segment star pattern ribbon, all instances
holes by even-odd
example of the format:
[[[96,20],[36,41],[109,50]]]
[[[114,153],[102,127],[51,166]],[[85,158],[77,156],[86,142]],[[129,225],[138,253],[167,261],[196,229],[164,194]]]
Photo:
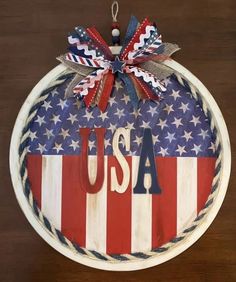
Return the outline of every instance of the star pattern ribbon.
[[[90,28],[76,27],[74,32],[70,33],[68,37],[69,47],[69,52],[56,58],[68,67],[77,73],[66,90],[66,97],[75,96],[84,101],[86,107],[97,105],[101,111],[105,111],[113,86],[116,75],[124,84],[134,107],[136,108],[140,99],[146,99],[159,100],[162,94],[166,89],[161,80],[173,74],[173,70],[161,63],[167,59],[180,48],[175,44],[167,43],[162,43],[162,38],[157,29],[155,24],[150,22],[147,18],[140,24],[136,18],[132,16],[128,27],[123,46],[119,55],[113,55],[109,47],[102,37],[95,28]]]

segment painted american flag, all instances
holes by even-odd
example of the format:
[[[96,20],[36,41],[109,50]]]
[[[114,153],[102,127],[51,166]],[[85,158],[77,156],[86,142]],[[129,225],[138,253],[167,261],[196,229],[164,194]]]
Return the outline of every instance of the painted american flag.
[[[204,205],[210,192],[214,172],[215,158],[215,138],[211,133],[209,122],[200,106],[186,89],[178,84],[173,76],[164,80],[167,89],[161,102],[140,100],[138,109],[134,109],[121,81],[117,79],[106,111],[102,112],[96,107],[89,109],[81,106],[81,102],[74,98],[64,99],[64,93],[68,82],[54,89],[38,111],[30,129],[30,140],[28,146],[28,170],[31,187],[35,198],[44,215],[68,238],[89,249],[107,253],[127,253],[139,251],[146,251],[162,245],[174,237],[190,224]],[[104,143],[105,165],[105,177],[102,189],[96,194],[89,194],[83,191],[78,185],[78,175],[81,144],[79,130],[84,127],[93,128],[106,128]],[[162,194],[134,194],[132,190],[136,183],[144,128],[151,128],[156,162],[158,173],[158,180],[162,190]],[[131,179],[127,190],[122,195],[111,190],[111,179],[110,170],[113,165],[116,169],[118,180],[122,180],[122,172],[118,162],[113,154],[112,139],[115,130],[121,127],[131,129],[131,144],[130,151],[126,151],[124,139],[120,138],[120,149],[129,164],[131,175]],[[91,133],[89,140],[89,167],[96,166],[96,141],[95,134]],[[90,175],[91,179],[96,176]]]

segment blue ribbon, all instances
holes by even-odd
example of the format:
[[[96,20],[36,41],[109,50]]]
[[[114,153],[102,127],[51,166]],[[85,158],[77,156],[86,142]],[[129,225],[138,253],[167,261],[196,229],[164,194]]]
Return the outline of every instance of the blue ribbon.
[[[134,85],[132,81],[127,74],[119,73],[118,72],[118,77],[122,80],[126,88],[128,94],[129,94],[131,101],[131,102],[136,109],[138,106],[139,99],[136,92]]]
[[[135,16],[131,16],[128,26],[124,41],[124,43],[120,52],[121,55],[122,53],[134,35],[138,26],[139,23],[136,17]]]

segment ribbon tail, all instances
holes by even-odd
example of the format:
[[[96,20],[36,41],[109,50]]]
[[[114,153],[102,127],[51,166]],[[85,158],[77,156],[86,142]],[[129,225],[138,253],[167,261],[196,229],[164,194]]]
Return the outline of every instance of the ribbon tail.
[[[173,54],[181,49],[177,44],[169,43],[163,43],[153,52],[158,55],[156,56],[155,57],[154,55],[153,60],[158,61],[163,61],[170,57]]]
[[[64,94],[65,99],[69,98],[74,96],[73,89],[73,88],[85,77],[79,74],[76,74],[69,84],[68,85],[65,90],[65,96]]]
[[[87,32],[91,38],[92,38],[94,43],[98,48],[102,50],[105,55],[106,55],[107,59],[112,59],[114,57],[109,47],[98,31],[93,27],[91,28],[87,28]]]
[[[168,67],[163,64],[159,63],[155,61],[150,61],[140,64],[140,68],[148,72],[153,74],[158,80],[162,80],[166,78],[174,73],[174,70]]]
[[[69,34],[68,39],[69,45],[70,43],[69,50],[76,55],[80,55],[86,58],[96,58],[101,56],[105,54],[100,50],[99,51],[94,48],[93,39],[88,33],[86,29],[80,26],[79,26],[74,29],[76,30]]]
[[[123,82],[130,97],[131,101],[131,102],[136,109],[138,106],[139,99],[137,95],[137,93],[131,78],[130,79],[129,75],[125,74],[121,74],[119,73],[118,75],[119,77]]]
[[[66,54],[65,54],[58,57],[57,56],[57,60],[61,62],[64,65],[70,69],[71,69],[82,76],[85,77],[94,71],[96,68],[89,67],[82,65],[77,64],[73,62],[67,60],[66,58]]]
[[[85,95],[83,100],[87,108],[90,107],[94,100],[100,84],[100,81],[97,81],[94,86],[93,88],[88,89],[88,93],[86,96]]]
[[[136,51],[145,44],[145,39],[149,37],[151,33],[152,30],[155,30],[155,27],[151,25],[151,22],[146,18],[140,25],[133,36],[128,44],[124,50],[121,55],[121,59],[124,60],[128,58],[131,51],[132,54],[134,50],[135,51]]]
[[[137,86],[140,88],[142,95],[142,99],[153,100],[160,100],[160,95],[156,95],[152,93],[155,92],[150,87],[144,80],[143,82],[143,79],[137,77],[132,74],[130,74],[130,75],[134,81],[135,81]]]
[[[136,17],[135,16],[131,16],[128,26],[125,37],[123,46],[120,52],[122,54],[124,50],[128,44],[130,42],[136,31],[139,23]]]
[[[110,72],[108,72],[104,77],[104,82],[101,83],[105,83],[103,85],[103,89],[101,89],[102,93],[99,101],[98,104],[99,109],[103,112],[105,111],[111,94],[114,82],[114,74],[113,74]]]

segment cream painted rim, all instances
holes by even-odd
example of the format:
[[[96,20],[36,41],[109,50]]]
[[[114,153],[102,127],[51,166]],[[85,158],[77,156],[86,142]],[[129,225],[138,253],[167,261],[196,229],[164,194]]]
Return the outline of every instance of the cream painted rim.
[[[178,244],[157,257],[153,257],[143,260],[115,262],[100,261],[85,257],[70,250],[59,242],[54,239],[33,213],[31,208],[24,194],[19,171],[20,166],[18,161],[19,157],[18,152],[21,134],[26,121],[27,115],[34,102],[43,90],[46,89],[50,81],[55,80],[66,68],[61,64],[53,69],[41,79],[28,96],[23,105],[17,117],[14,127],[11,139],[9,160],[10,162],[10,169],[13,186],[18,202],[23,212],[30,223],[39,235],[51,246],[59,252],[69,258],[84,265],[99,269],[117,271],[127,271],[143,269],[157,265],[170,260],[184,251],[196,242],[203,234],[214,220],[223,202],[226,193],[230,175],[231,163],[231,154],[229,136],[225,122],[221,112],[213,97],[204,85],[190,72],[180,64],[173,60],[167,60],[164,64],[179,72],[181,76],[194,85],[203,98],[213,117],[221,140],[222,152],[221,169],[222,171],[219,183],[218,192],[215,196],[213,206],[205,217],[205,221],[200,224],[186,239],[182,244]],[[115,53],[118,49],[111,50]]]

